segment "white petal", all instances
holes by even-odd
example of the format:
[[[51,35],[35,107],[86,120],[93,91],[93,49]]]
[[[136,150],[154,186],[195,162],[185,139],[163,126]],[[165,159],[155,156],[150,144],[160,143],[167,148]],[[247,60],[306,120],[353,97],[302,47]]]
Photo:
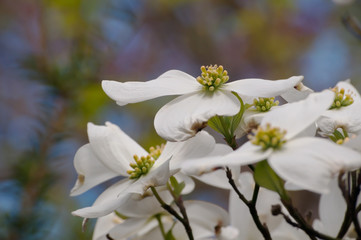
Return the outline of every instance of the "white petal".
[[[131,236],[135,234],[141,230],[148,220],[147,218],[129,218],[131,219],[126,219],[123,223],[119,224],[115,227],[109,232],[109,236],[113,239],[126,239]]]
[[[236,228],[232,226],[221,227],[221,232],[219,236],[217,237],[221,240],[234,240],[238,239],[239,234],[239,230]]]
[[[199,158],[208,155],[212,152],[216,145],[214,137],[209,134],[207,131],[202,131],[197,133],[194,137],[182,142],[167,142],[161,155],[156,163],[158,164],[172,157],[170,164],[171,169],[175,169],[180,167],[180,164],[186,160],[195,158]]]
[[[288,102],[294,102],[302,100],[308,97],[308,95],[314,92],[313,90],[303,85],[301,81],[298,85],[293,88],[290,89],[280,96]]]
[[[297,228],[292,226],[284,221],[272,232],[271,233],[273,239],[282,240],[301,240],[308,239],[308,237],[304,232],[303,230]]]
[[[297,84],[303,80],[303,76],[294,76],[287,79],[280,80],[276,80],[252,79],[245,79],[232,82],[225,84],[224,89],[236,92],[241,95],[249,96],[262,97],[274,97],[279,95],[283,93],[297,85]]]
[[[330,107],[333,101],[334,97],[334,93],[330,90],[326,90],[319,93],[313,93],[308,96],[305,100],[300,101],[283,105],[276,109],[268,113],[262,120],[261,125],[262,126],[269,124],[274,127],[278,127],[283,130],[287,131],[285,138],[290,139],[294,137],[313,123]]]
[[[351,148],[356,150],[360,152],[361,152],[361,134],[358,135],[353,137],[350,137],[350,140],[344,143],[343,146]]]
[[[231,116],[236,114],[240,108],[240,104],[237,98],[230,92],[218,90],[213,93],[209,93],[202,91],[181,96],[168,103],[159,110],[155,117],[154,124],[156,131],[160,136],[169,141],[183,141],[193,136],[204,127],[206,122],[212,117],[216,115],[225,116]]]
[[[225,170],[223,169],[218,169],[218,170],[203,174],[204,175],[198,176],[193,176],[197,179],[205,183],[213,186],[216,187],[224,189],[230,189],[231,187],[228,181]]]
[[[213,171],[212,172],[210,168],[210,172],[208,172],[199,176],[196,175],[192,176],[203,182],[212,186],[224,189],[230,189],[231,187],[229,183],[224,169],[220,169]],[[215,148],[214,149],[209,155],[210,156],[223,156],[233,151],[228,145],[222,144],[216,144]],[[237,181],[235,181],[237,184],[239,174],[240,172],[240,168],[238,167],[231,167],[232,173],[233,178]],[[205,162],[207,162],[207,158],[203,158]]]
[[[83,208],[72,212],[73,215],[78,216],[85,218],[95,218],[104,216],[109,214],[124,204],[132,199],[133,194],[126,191],[132,183],[132,181],[128,181],[128,178],[123,181],[117,183],[115,187],[110,190],[99,196],[95,203],[90,207]]]
[[[286,143],[281,150],[273,152],[268,161],[270,165],[278,175],[288,181],[305,189],[319,193],[327,193],[329,190],[329,184],[332,179],[336,177],[340,171],[348,171],[356,169],[361,166],[361,156],[357,152],[324,139],[306,137],[304,138],[298,138]]]
[[[116,226],[122,222],[123,220],[116,215],[115,213],[112,213],[103,217],[98,218],[95,225],[92,239],[95,240],[105,240],[107,239],[106,236],[112,228]]]
[[[179,171],[179,169],[174,169],[170,170],[169,166],[170,162],[170,159],[169,159],[160,165],[156,165],[157,161],[147,174],[141,177],[136,182],[140,182],[143,187],[144,191],[148,189],[148,188],[152,186],[154,187],[166,185],[170,177]]]
[[[193,232],[195,239],[201,239],[212,236],[215,236],[215,227],[218,226],[220,227],[229,225],[229,217],[227,212],[222,208],[216,205],[207,202],[201,201],[185,201],[184,203],[189,219]],[[174,232],[174,236],[178,239],[176,234],[178,233]]]
[[[207,157],[198,159],[193,159],[182,164],[182,171],[190,175],[200,175],[206,172],[210,172],[213,168],[218,167],[231,166],[239,166],[251,164],[268,158],[272,152],[272,149],[268,149],[267,151],[263,151],[260,147],[253,144],[249,142],[247,142],[240,147],[236,150],[226,155],[222,156]]]
[[[223,166],[235,166],[252,164],[257,162],[263,160],[267,159],[271,154],[273,150],[269,149],[265,151],[262,150],[260,146],[255,145],[250,142],[244,143],[241,147],[234,151],[229,154],[226,155],[220,160],[223,164]]]
[[[139,156],[145,156],[149,154],[146,151],[132,139],[127,135],[117,126],[111,123],[107,122],[105,126],[98,126],[88,122],[88,133],[90,145],[97,156],[99,160],[101,160],[104,165],[113,170],[124,176],[128,176],[127,172],[130,168],[129,164],[134,161],[133,157],[135,154]]]
[[[81,194],[91,188],[111,178],[118,176],[118,174],[102,164],[102,163],[97,157],[94,153],[90,145],[91,144],[86,144],[79,149],[76,153],[74,159],[74,166],[78,174],[78,178],[74,186],[71,191],[71,196],[75,196]]]
[[[339,229],[342,224],[344,216],[346,209],[346,203],[342,195],[340,188],[339,189],[337,178],[333,179],[330,185],[330,192],[327,194],[322,194],[320,198],[319,207],[319,214],[320,220],[325,228],[326,233],[332,236],[337,236]]]
[[[175,95],[180,95],[196,91],[203,87],[197,82],[195,78],[181,71],[175,70],[171,70],[166,72],[160,76],[156,79],[145,82],[125,82],[125,83],[107,80],[102,80],[102,87],[104,91],[108,96],[116,101],[118,105],[125,105],[129,103],[134,103],[143,101],[155,98],[162,96]]]

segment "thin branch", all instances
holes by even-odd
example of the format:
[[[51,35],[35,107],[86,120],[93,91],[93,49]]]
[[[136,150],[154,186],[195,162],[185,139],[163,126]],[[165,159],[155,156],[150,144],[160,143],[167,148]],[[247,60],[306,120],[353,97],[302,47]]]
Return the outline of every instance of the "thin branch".
[[[226,170],[226,174],[229,182],[232,187],[237,194],[238,196],[246,205],[248,207],[254,222],[259,230],[263,236],[265,240],[272,240],[270,233],[266,224],[261,222],[259,218],[258,213],[256,207],[256,202],[258,194],[259,188],[257,184],[254,191],[253,196],[251,201],[248,201],[245,197],[238,189],[232,177],[232,172],[227,166]]]

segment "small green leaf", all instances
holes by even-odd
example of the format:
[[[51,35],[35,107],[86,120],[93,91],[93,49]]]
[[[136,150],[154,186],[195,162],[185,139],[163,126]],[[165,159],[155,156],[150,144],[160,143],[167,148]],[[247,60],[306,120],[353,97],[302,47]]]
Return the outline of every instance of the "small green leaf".
[[[208,126],[209,126],[216,131],[222,134],[223,136],[225,131],[224,132],[223,126],[220,120],[219,116],[216,116],[212,117],[212,118],[208,120]]]
[[[262,187],[276,192],[280,195],[282,199],[286,199],[287,197],[286,190],[285,192],[284,186],[284,182],[274,171],[269,165],[267,161],[265,160],[258,163],[257,164],[254,171],[254,178],[256,183]]]
[[[177,239],[173,236],[172,232],[172,229],[170,229],[165,236],[165,240],[175,240]]]
[[[174,193],[176,197],[179,197],[185,186],[185,183],[184,182],[178,183],[177,179],[173,176],[170,177],[170,182],[173,189],[173,193]]]

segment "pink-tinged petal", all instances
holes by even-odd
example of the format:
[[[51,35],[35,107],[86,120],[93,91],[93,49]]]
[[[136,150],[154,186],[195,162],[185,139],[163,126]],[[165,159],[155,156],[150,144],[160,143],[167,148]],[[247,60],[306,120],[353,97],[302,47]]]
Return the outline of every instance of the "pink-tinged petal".
[[[202,87],[196,80],[196,79],[188,74],[178,70],[170,70],[161,75],[156,79],[144,82],[126,82],[124,83],[115,81],[107,80],[102,80],[102,87],[105,93],[111,98],[116,101],[118,105],[122,106],[130,103],[134,103],[156,98],[161,96],[178,95],[186,94],[200,90]]]
[[[79,149],[76,153],[74,159],[74,166],[78,174],[78,178],[74,186],[71,191],[71,196],[75,196],[83,193],[89,189],[111,178],[118,176],[119,174],[105,166],[103,164],[94,153],[90,145],[91,144],[86,144]]]
[[[284,144],[281,150],[276,151],[269,157],[268,161],[270,165],[279,176],[288,181],[307,190],[319,193],[328,193],[330,181],[337,176],[342,171],[351,171],[361,167],[361,156],[358,152],[336,144],[325,139],[306,137],[304,138],[298,138]]]
[[[132,139],[127,135],[117,126],[109,122],[107,122],[105,126],[98,126],[88,122],[88,133],[90,145],[100,161],[106,166],[110,169],[117,172],[123,176],[128,176],[127,170],[131,170],[129,164],[135,161],[133,157],[135,154],[139,156],[145,156],[149,154],[146,151]]]
[[[290,89],[297,85],[297,84],[303,80],[303,76],[294,76],[287,79],[277,80],[252,79],[247,79],[239,80],[228,83],[224,85],[223,89],[236,92],[241,95],[247,96],[262,97],[274,97],[280,95]]]
[[[283,105],[276,109],[270,112],[262,119],[261,126],[269,124],[273,127],[278,127],[282,130],[287,130],[285,138],[290,139],[294,137],[303,131],[318,119],[331,105],[333,101],[334,97],[334,93],[330,90],[326,90],[319,93],[313,93],[308,96],[305,100],[300,101]]]
[[[154,125],[157,132],[160,136],[169,141],[183,141],[194,136],[202,129],[206,126],[206,122],[212,117],[216,115],[225,116],[231,116],[236,114],[240,108],[240,104],[237,98],[232,93],[225,91],[219,90],[212,93],[200,91],[178,97],[161,108],[155,116]]]

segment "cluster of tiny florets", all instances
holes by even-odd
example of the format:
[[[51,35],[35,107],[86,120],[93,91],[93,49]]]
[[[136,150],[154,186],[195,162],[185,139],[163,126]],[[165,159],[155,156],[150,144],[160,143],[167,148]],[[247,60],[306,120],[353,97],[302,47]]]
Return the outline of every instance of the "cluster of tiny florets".
[[[261,97],[257,99],[254,99],[253,104],[254,102],[254,107],[255,107],[257,111],[264,112],[266,112],[270,110],[273,106],[277,106],[279,104],[279,100],[275,101],[275,99],[274,97],[268,98],[261,98]]]
[[[335,92],[335,98],[333,103],[330,108],[331,109],[339,109],[339,108],[351,105],[354,101],[350,93],[345,94],[345,90],[344,88],[338,89],[340,88],[336,87],[331,90],[334,92]]]
[[[129,170],[126,172],[130,175],[129,178],[132,179],[137,179],[141,177],[142,175],[146,175],[152,167],[161,154],[163,150],[165,145],[163,143],[162,145],[154,147],[150,147],[149,150],[149,155],[140,157],[136,155],[133,156],[135,163],[129,163],[130,167],[134,170]]]
[[[279,128],[275,127],[271,127],[270,124],[267,124],[265,129],[260,126],[257,129],[252,131],[255,135],[249,135],[250,142],[253,144],[261,146],[263,150],[266,150],[270,148],[277,149],[281,148],[282,146],[286,141],[284,138],[286,132],[285,130],[281,131]]]
[[[129,178],[132,179],[137,179],[143,175],[147,174],[153,165],[154,165],[155,161],[150,155],[140,157],[136,155],[133,156],[135,163],[130,163],[130,167],[134,169],[133,170],[129,170],[126,172],[130,175]]]
[[[155,147],[150,147],[149,150],[150,154],[149,155],[155,160],[157,160],[161,154],[165,146],[165,144],[161,144],[160,146],[158,145]]]
[[[227,71],[223,69],[223,66],[211,65],[209,66],[202,66],[201,69],[202,73],[200,74],[202,75],[197,77],[197,81],[202,85],[203,85],[205,90],[212,92],[214,91],[221,86],[221,85],[229,80],[228,72]]]

